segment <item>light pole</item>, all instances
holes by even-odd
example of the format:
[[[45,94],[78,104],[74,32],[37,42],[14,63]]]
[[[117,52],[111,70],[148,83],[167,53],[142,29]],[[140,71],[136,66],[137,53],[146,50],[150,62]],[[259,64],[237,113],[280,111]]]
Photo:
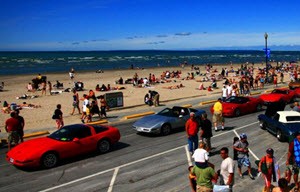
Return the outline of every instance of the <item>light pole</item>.
[[[265,50],[266,64],[266,81],[268,84],[268,57],[267,44],[268,34],[265,32],[264,36],[265,40]]]

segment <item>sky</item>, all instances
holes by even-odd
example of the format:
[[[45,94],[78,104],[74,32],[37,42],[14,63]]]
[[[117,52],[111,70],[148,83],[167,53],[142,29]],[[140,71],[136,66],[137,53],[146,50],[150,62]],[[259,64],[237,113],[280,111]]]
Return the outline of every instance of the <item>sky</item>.
[[[0,51],[39,51],[78,50],[85,51],[94,50],[185,50],[227,48],[238,48],[245,49],[253,47],[265,47],[264,33],[268,33],[267,46],[286,46],[291,47],[300,45],[300,0],[294,0],[163,0],[0,0]]]

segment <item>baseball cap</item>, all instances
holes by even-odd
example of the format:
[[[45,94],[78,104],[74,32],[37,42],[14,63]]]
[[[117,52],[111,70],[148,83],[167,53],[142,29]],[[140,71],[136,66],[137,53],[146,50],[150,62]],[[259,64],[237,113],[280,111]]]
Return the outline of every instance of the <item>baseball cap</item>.
[[[243,134],[240,134],[240,139],[247,139],[247,135],[245,133],[241,133]]]
[[[268,148],[266,151],[267,154],[273,154],[274,152],[274,150],[272,148]]]

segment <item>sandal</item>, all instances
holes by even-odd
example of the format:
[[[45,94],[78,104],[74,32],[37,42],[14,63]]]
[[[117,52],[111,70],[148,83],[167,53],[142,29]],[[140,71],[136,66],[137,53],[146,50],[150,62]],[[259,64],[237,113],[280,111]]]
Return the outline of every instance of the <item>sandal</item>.
[[[299,190],[296,186],[293,191],[296,192],[300,191]]]

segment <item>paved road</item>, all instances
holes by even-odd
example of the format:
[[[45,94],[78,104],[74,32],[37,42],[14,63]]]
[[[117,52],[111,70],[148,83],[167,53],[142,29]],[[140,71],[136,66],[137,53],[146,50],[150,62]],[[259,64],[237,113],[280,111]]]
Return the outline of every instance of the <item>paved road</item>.
[[[164,137],[159,136],[139,135],[134,132],[131,127],[134,120],[113,124],[119,128],[122,136],[121,142],[117,144],[112,152],[102,155],[98,155],[94,154],[75,159],[68,160],[64,162],[58,167],[48,170],[21,170],[9,165],[5,161],[5,149],[0,149],[0,167],[1,171],[0,182],[0,191],[58,191],[99,191],[104,192],[117,191],[128,191],[132,192],[137,191],[190,191],[190,189],[187,177],[188,173],[187,169],[189,164],[190,158],[186,150],[186,139],[183,131],[179,131],[168,136]],[[265,131],[260,129],[257,122],[257,115],[264,111],[236,118],[226,118],[226,131],[215,132],[212,141],[214,152],[209,160],[216,165],[217,170],[221,162],[221,158],[219,154],[220,148],[225,146],[230,148],[230,156],[232,156],[232,141],[233,137],[243,132],[247,133],[251,152],[250,158],[253,165],[253,170],[256,176],[257,167],[253,164],[255,160],[263,156],[267,147],[272,147],[274,151],[283,173],[288,144],[278,142],[276,138]],[[246,174],[242,180],[236,173],[234,191],[261,191],[263,180],[258,176],[252,181]],[[202,109],[208,111],[208,107]]]

